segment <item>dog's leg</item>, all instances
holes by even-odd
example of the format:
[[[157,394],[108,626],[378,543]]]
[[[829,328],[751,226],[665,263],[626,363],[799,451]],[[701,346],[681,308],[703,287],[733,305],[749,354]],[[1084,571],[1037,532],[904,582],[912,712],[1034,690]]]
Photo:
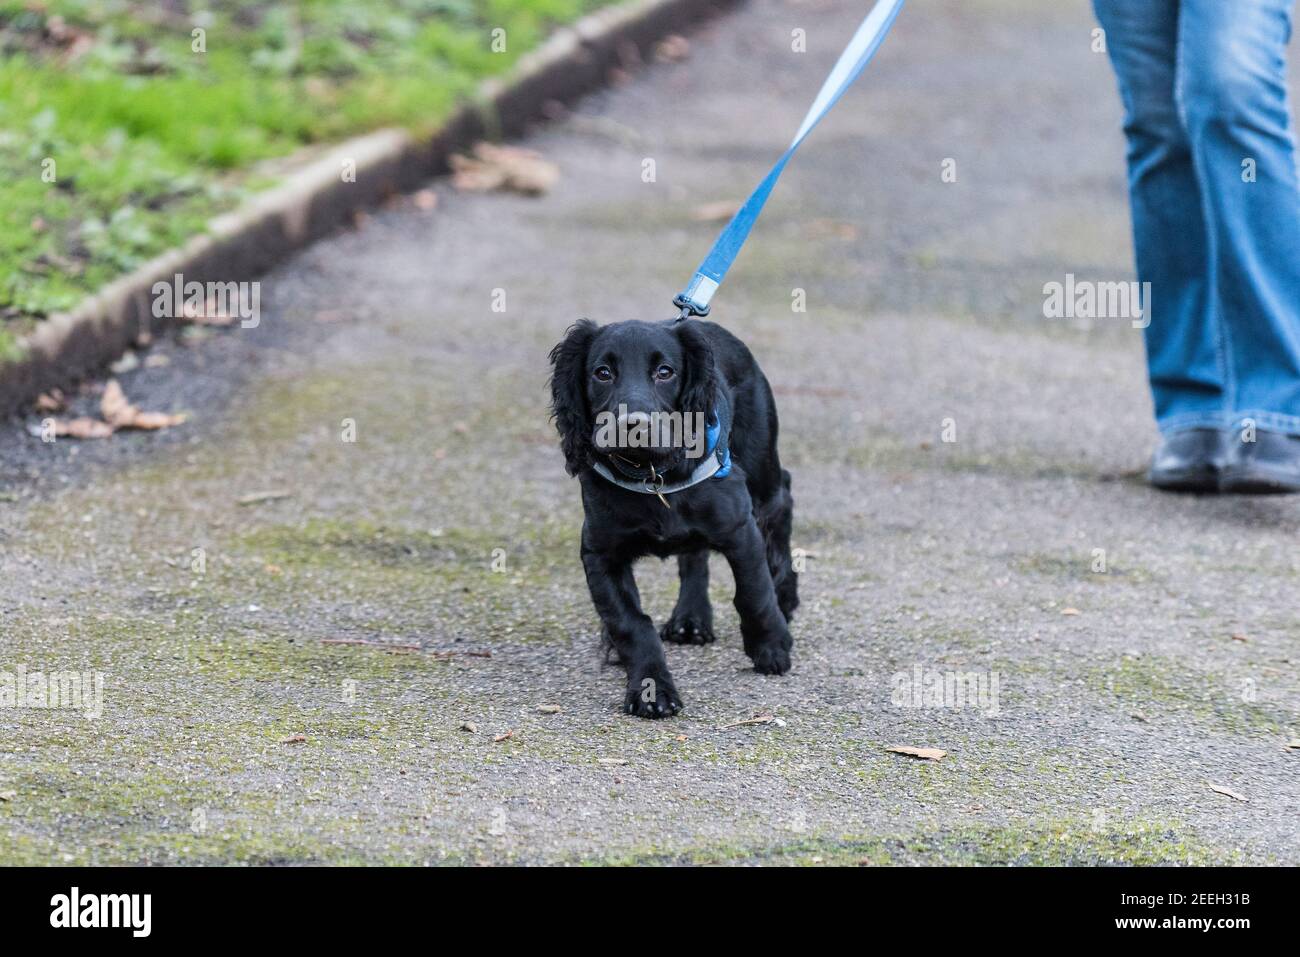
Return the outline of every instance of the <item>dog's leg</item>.
[[[582,558],[592,599],[610,642],[627,672],[627,685],[624,703],[625,712],[648,718],[668,717],[681,710],[682,703],[668,670],[662,643],[650,618],[642,611],[630,563],[613,559],[599,552],[584,550]]]
[[[679,595],[672,615],[661,631],[661,638],[665,641],[688,644],[705,644],[713,641],[715,637],[712,628],[712,611],[708,591],[709,576],[708,563],[708,549],[678,555],[680,585]]]
[[[789,471],[781,470],[782,481],[781,487],[770,506],[770,520],[764,527],[769,565],[779,607],[788,622],[799,605],[797,586],[797,574],[793,566],[790,544],[793,516],[793,500],[790,491],[791,478]]]
[[[790,652],[792,641],[785,618],[778,603],[766,554],[766,544],[753,516],[719,547],[731,566],[736,583],[735,606],[739,614],[745,651],[753,661],[755,670],[765,674],[784,674],[790,667]]]

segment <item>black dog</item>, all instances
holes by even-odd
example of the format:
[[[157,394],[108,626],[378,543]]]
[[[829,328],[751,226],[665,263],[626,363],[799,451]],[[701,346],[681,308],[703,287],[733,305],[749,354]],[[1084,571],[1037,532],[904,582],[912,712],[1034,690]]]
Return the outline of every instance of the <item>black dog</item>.
[[[683,705],[667,668],[662,641],[703,644],[714,640],[708,592],[708,549],[723,553],[733,572],[744,648],[759,673],[782,674],[789,670],[792,641],[786,624],[799,602],[790,552],[792,502],[789,473],[781,468],[777,451],[778,421],[773,394],[755,358],[739,339],[715,323],[688,320],[653,323],[630,321],[601,327],[585,319],[574,325],[550,354],[552,407],[569,473],[580,477],[585,515],[580,551],[591,595],[608,641],[628,671],[624,711],[653,719],[677,713]],[[672,617],[659,634],[642,609],[631,566],[646,555],[678,556],[680,592]],[[645,424],[672,419],[673,412],[683,420],[707,425],[707,442],[645,445]],[[612,421],[630,428],[613,442],[606,428]]]

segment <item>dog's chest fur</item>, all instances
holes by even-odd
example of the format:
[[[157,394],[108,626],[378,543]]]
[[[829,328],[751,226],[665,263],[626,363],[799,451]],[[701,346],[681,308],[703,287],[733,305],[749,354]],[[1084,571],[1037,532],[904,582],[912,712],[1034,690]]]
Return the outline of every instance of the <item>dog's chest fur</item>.
[[[656,496],[642,496],[633,508],[624,502],[618,512],[622,527],[620,537],[625,546],[638,553],[667,557],[708,548],[717,540],[719,531],[744,520],[749,511],[734,494],[695,494],[692,488],[669,496],[671,507],[665,508]]]

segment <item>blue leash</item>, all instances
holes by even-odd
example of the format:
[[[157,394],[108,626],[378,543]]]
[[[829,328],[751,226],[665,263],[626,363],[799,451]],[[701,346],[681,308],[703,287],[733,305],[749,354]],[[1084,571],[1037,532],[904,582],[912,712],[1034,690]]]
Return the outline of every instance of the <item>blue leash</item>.
[[[680,319],[708,314],[711,300],[740,251],[784,168],[803,141],[858,77],[877,51],[903,6],[904,0],[879,0],[856,32],[829,75],[790,145],[726,226],[686,287],[672,302],[681,310]]]

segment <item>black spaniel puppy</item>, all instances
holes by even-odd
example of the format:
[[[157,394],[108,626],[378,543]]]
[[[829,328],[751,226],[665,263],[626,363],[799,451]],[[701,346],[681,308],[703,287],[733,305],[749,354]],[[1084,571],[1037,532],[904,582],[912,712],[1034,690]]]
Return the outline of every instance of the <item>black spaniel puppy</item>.
[[[708,585],[708,550],[721,551],[733,570],[744,649],[761,674],[783,674],[789,669],[792,642],[787,623],[798,604],[797,581],[790,554],[792,507],[790,474],[781,468],[777,450],[778,422],[773,392],[746,345],[718,324],[690,319],[655,323],[632,320],[602,327],[586,319],[575,324],[550,354],[552,406],[568,472],[580,478],[585,515],[580,552],[590,592],[607,640],[628,672],[624,711],[653,719],[677,713],[683,706],[667,667],[662,641],[702,644],[714,640]],[[679,557],[680,591],[671,620],[658,632],[642,609],[632,569],[635,561],[647,555]]]

